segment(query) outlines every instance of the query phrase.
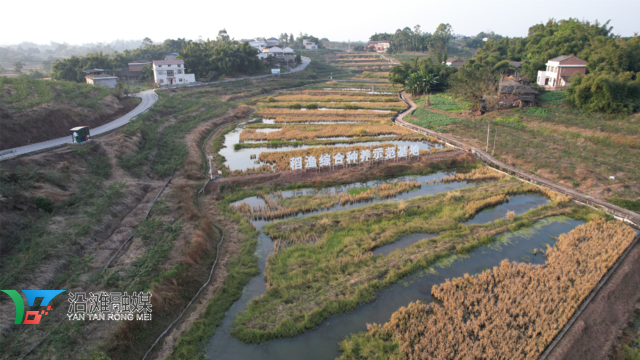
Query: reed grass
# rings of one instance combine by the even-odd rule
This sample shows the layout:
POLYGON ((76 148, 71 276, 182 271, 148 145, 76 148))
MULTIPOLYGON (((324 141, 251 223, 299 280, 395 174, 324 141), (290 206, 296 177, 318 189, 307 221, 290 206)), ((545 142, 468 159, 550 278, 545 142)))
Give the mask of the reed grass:
POLYGON ((385 325, 369 324, 367 332, 351 336, 341 344, 342 359, 358 359, 363 352, 374 358, 538 358, 578 307, 635 237, 635 231, 622 223, 596 219, 560 236, 556 245, 546 251, 547 261, 545 266, 504 261, 499 266, 476 275, 452 279, 432 288, 432 295, 438 302, 427 304, 418 301, 396 311, 385 325))
MULTIPOLYGON (((513 222, 503 218, 489 224, 465 226, 459 223, 467 218, 466 206, 470 203, 493 197, 505 198, 510 195, 535 191, 533 186, 509 179, 459 190, 460 195, 443 202, 446 194, 416 198, 403 202, 385 202, 341 212, 325 212, 319 215, 273 222, 264 226, 263 231, 271 236, 277 251, 268 258, 265 272, 267 292, 249 304, 246 310, 237 315, 231 334, 243 341, 260 342, 279 337, 290 337, 318 325, 330 315, 351 311, 364 302, 372 301, 378 291, 419 269, 428 266, 440 258, 455 253, 464 253, 493 240, 495 235, 513 229, 530 226, 537 220, 549 216, 562 214, 573 217, 588 218, 599 216, 597 212, 570 202, 545 205, 516 217, 513 222), (372 256, 371 251, 380 246, 396 241, 404 235, 418 232, 439 233, 440 237, 423 241, 385 256, 372 256)), ((272 200, 277 201, 277 195, 273 195, 272 200)))

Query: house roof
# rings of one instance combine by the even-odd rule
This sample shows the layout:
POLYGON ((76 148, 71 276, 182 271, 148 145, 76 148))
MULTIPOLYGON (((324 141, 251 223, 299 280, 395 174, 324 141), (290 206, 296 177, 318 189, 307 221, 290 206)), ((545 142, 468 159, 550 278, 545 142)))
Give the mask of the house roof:
POLYGON ((280 53, 284 50, 276 46, 272 47, 263 49, 263 52, 270 53, 280 53))
POLYGON ((529 87, 510 79, 502 82, 499 85, 499 93, 504 94, 539 94, 538 92, 529 87))
POLYGON ((175 59, 173 60, 153 60, 153 65, 171 65, 184 64, 184 61, 181 59, 175 59))
POLYGON ((563 55, 550 59, 549 60, 549 61, 560 62, 560 63, 568 60, 571 59, 575 61, 576 60, 585 64, 586 66, 587 62, 587 61, 584 60, 572 55, 563 55))
POLYGON ((119 71, 118 76, 136 77, 141 75, 141 71, 131 71, 127 69, 122 69, 124 70, 119 71))
POLYGON ((127 64, 130 65, 148 64, 152 62, 148 60, 147 60, 135 60, 127 64))
POLYGON ((98 79, 117 79, 117 76, 110 75, 106 74, 100 74, 94 75, 90 74, 90 75, 85 76, 85 78, 98 79))
POLYGON ((294 50, 289 47, 287 47, 282 50, 282 51, 286 53, 294 53, 294 50))
POLYGON ((109 69, 87 69, 89 70, 84 70, 82 71, 88 74, 102 73, 106 71, 113 71, 109 69))
POLYGON ((513 61, 509 61, 509 65, 513 66, 517 68, 520 68, 522 63, 523 62, 513 61))
POLYGON ((462 59, 454 58, 450 58, 445 61, 448 63, 458 62, 463 62, 463 60, 462 59))
POLYGON ((273 37, 270 38, 266 40, 274 40, 278 41, 278 39, 273 37))

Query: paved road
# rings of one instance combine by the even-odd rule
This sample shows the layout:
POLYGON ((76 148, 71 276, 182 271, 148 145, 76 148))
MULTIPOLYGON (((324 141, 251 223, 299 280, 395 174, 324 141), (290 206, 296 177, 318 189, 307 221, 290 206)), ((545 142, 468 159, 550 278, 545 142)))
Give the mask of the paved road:
MULTIPOLYGON (((90 130, 91 136, 95 136, 108 132, 125 125, 138 115, 146 111, 159 99, 155 93, 156 88, 139 93, 135 96, 142 98, 142 102, 133 110, 120 118, 98 127, 90 130)), ((3 150, 2 153, 7 154, 1 158, 6 158, 37 151, 45 150, 49 148, 58 147, 72 142, 71 135, 67 136, 11 149, 3 150)), ((219 81, 204 83, 198 83, 181 86, 188 87, 193 87, 213 84, 230 82, 239 80, 264 78, 278 75, 267 74, 258 76, 235 78, 219 81)), ((304 70, 312 60, 307 57, 302 57, 302 63, 292 70, 284 74, 294 73, 304 70)), ((181 85, 168 86, 162 88, 174 88, 181 85)))

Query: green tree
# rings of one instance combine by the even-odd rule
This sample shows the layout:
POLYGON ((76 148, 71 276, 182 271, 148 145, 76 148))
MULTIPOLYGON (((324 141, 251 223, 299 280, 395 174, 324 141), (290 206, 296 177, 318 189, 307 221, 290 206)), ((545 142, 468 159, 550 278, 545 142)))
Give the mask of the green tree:
POLYGON ((153 71, 151 63, 143 67, 139 78, 140 81, 145 82, 153 81, 154 79, 153 71))
POLYGON ((19 61, 14 61, 12 65, 13 65, 13 69, 15 73, 22 73, 22 69, 23 69, 25 65, 23 62, 19 61))
POLYGON ((480 107, 480 103, 485 97, 485 95, 495 94, 498 82, 498 76, 492 67, 470 60, 467 64, 459 69, 457 73, 452 76, 450 80, 451 90, 454 95, 470 101, 473 105, 473 109, 476 110, 480 107))
POLYGON ((572 77, 571 86, 566 90, 567 94, 566 103, 574 107, 581 108, 593 112, 603 112, 613 114, 630 114, 636 111, 640 108, 640 81, 635 73, 629 72, 618 73, 620 74, 604 73, 598 74, 594 73, 585 75, 579 74, 572 77))
POLYGON ((143 48, 154 45, 153 44, 153 42, 149 37, 145 37, 142 42, 140 47, 143 48))
POLYGON ((436 58, 436 63, 441 63, 446 60, 447 53, 447 49, 449 42, 452 37, 453 33, 452 28, 450 24, 445 24, 441 23, 437 28, 431 40, 430 45, 430 51, 436 58))

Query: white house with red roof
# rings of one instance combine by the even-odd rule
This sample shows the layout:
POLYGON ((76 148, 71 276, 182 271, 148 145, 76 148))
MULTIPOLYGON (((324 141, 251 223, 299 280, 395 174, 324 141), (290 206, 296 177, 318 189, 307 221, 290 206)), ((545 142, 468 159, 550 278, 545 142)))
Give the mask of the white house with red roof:
POLYGON ((153 60, 152 65, 155 83, 161 86, 187 84, 195 82, 195 74, 187 74, 186 71, 183 60, 179 59, 175 59, 173 60, 153 60))
POLYGON ((548 60, 545 71, 538 71, 537 84, 551 90, 569 86, 571 76, 577 73, 586 74, 587 66, 587 61, 584 60, 572 55, 562 55, 548 60))

